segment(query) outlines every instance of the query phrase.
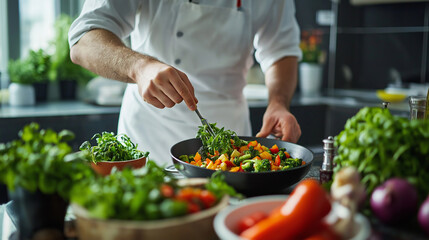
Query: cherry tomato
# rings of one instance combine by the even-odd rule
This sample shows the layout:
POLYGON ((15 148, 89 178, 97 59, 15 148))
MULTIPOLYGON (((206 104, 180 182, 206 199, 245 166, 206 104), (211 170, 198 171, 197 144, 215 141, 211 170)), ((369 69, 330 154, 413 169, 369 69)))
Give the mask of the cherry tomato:
POLYGON ((268 216, 266 213, 262 212, 255 212, 241 219, 238 223, 238 227, 239 233, 240 233, 253 226, 260 221, 268 217, 268 216))
POLYGON ((174 196, 174 190, 172 186, 166 184, 162 184, 160 189, 163 196, 167 198, 170 198, 174 196))
POLYGON ((195 203, 191 202, 186 203, 188 204, 188 213, 195 213, 200 211, 201 209, 199 205, 195 203))
POLYGON ((214 194, 207 190, 202 190, 199 196, 199 197, 205 208, 208 208, 212 206, 216 203, 216 196, 215 198, 214 194))

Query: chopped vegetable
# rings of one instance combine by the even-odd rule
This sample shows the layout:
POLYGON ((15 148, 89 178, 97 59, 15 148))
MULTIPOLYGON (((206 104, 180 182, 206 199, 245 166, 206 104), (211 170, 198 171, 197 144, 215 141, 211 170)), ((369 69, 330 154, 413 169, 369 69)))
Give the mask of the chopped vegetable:
POLYGON ((284 170, 300 166, 306 163, 298 158, 292 158, 285 148, 280 148, 275 144, 269 148, 260 144, 257 140, 248 142, 238 138, 233 131, 216 128, 216 124, 212 124, 211 126, 215 133, 215 138, 206 132, 207 126, 200 126, 196 137, 202 139, 203 147, 194 155, 183 155, 178 158, 193 165, 203 167, 208 169, 235 172, 259 172, 284 170), (207 160, 201 161, 202 157, 207 160))
POLYGON ((256 240, 264 240, 268 239, 272 240, 289 239, 298 239, 298 237, 304 238, 308 236, 301 236, 309 226, 314 226, 320 223, 321 219, 328 214, 331 209, 331 204, 327 194, 317 181, 309 179, 307 179, 299 183, 292 193, 286 200, 282 207, 276 210, 266 218, 260 221, 253 226, 241 233, 241 237, 245 239, 256 240))
POLYGON ((72 190, 72 197, 71 201, 87 209, 91 216, 96 218, 107 219, 146 220, 169 218, 180 216, 197 212, 214 206, 226 194, 233 196, 242 197, 233 188, 226 184, 222 175, 214 174, 209 180, 204 189, 193 187, 180 187, 175 179, 152 161, 148 160, 144 168, 133 170, 127 168, 121 171, 112 171, 111 175, 104 177, 96 177, 90 178, 75 185, 72 190))

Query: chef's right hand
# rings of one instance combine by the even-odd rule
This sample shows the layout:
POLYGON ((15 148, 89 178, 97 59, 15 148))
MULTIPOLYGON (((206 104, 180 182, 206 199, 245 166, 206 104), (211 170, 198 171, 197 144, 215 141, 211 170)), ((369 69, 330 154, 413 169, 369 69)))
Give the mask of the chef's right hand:
POLYGON ((186 74, 171 66, 154 59, 149 59, 145 64, 143 68, 136 72, 135 80, 138 85, 139 93, 144 101, 158 108, 170 108, 184 100, 190 110, 193 111, 196 109, 196 105, 198 101, 194 93, 194 89, 186 74))

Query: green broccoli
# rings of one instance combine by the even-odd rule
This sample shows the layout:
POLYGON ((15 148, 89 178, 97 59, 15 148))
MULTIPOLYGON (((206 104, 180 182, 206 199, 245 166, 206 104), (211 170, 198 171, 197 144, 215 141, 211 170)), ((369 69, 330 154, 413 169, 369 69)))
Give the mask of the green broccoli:
POLYGON ((239 166, 241 165, 239 164, 245 160, 250 159, 252 157, 250 153, 246 154, 245 154, 239 157, 233 159, 233 163, 237 166, 239 166))
POLYGON ((255 172, 258 172, 271 171, 271 165, 269 160, 267 159, 263 159, 261 160, 255 160, 254 167, 255 172))
POLYGON ((256 160, 247 160, 243 161, 242 169, 246 172, 250 172, 254 171, 254 161, 256 160))
POLYGON ((252 156, 249 158, 253 158, 259 155, 259 151, 257 149, 256 151, 252 145, 251 147, 250 145, 249 150, 246 150, 242 153, 246 154, 250 154, 252 156))
POLYGON ((281 160, 285 160, 286 159, 286 155, 285 155, 284 151, 279 151, 278 153, 278 157, 279 156, 281 160))

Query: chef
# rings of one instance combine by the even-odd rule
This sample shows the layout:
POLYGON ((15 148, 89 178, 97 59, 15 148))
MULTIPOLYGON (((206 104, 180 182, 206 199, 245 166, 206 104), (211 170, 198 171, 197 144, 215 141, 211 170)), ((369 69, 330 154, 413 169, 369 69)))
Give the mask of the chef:
POLYGON ((289 105, 297 84, 297 62, 301 55, 299 47, 299 30, 295 17, 295 8, 293 0, 193 0, 86 0, 80 15, 73 23, 69 32, 69 41, 72 61, 104 77, 129 83, 123 97, 118 126, 118 133, 126 133, 142 150, 150 152, 150 158, 161 164, 170 163, 169 148, 177 142, 194 137, 201 123, 194 111, 196 107, 208 121, 234 131, 239 135, 250 136, 251 132, 248 105, 243 94, 243 89, 246 83, 245 77, 253 62, 253 52, 265 75, 265 82, 269 92, 268 106, 263 117, 263 125, 257 137, 265 137, 272 134, 286 141, 296 142, 302 133, 296 118, 289 112, 289 105), (124 42, 129 37, 130 47, 125 46, 124 42))

